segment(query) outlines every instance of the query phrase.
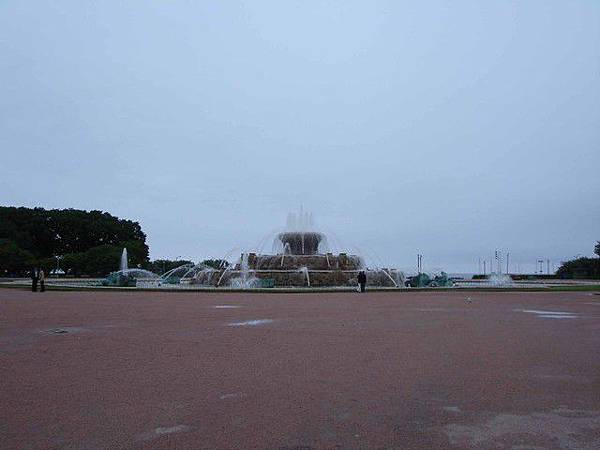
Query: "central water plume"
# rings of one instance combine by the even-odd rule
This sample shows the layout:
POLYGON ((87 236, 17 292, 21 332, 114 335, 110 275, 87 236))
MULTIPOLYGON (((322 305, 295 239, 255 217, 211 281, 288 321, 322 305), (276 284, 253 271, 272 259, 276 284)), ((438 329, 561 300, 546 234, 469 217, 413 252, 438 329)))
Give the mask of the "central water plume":
POLYGON ((256 287, 329 287, 355 286, 357 282, 357 275, 362 269, 367 273, 368 285, 396 288, 404 286, 404 274, 396 269, 368 268, 360 255, 345 252, 338 243, 338 252, 333 252, 329 246, 328 236, 316 227, 312 214, 301 210, 296 213, 288 213, 285 226, 270 233, 262 239, 254 252, 242 251, 239 260, 220 273, 216 286, 227 286, 239 288, 256 287), (264 252, 263 248, 269 239, 273 240, 272 252, 264 252))
POLYGON ((121 256, 120 265, 120 269, 121 271, 125 271, 128 270, 128 257, 127 248, 123 248, 123 250, 121 256))

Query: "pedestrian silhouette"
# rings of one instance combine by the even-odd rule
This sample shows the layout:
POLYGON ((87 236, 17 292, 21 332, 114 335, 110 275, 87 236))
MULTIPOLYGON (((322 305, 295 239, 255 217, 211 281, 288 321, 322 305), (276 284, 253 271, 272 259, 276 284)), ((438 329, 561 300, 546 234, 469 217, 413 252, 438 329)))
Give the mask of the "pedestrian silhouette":
POLYGON ((40 269, 38 273, 39 280, 40 284, 40 292, 45 292, 45 274, 43 269, 40 269))
POLYGON ((38 280, 38 273, 37 268, 33 267, 31 271, 32 287, 32 292, 37 292, 38 280))
POLYGON ((358 282, 360 286, 360 292, 363 293, 365 292, 366 282, 367 281, 365 272, 364 271, 360 271, 357 278, 358 282))

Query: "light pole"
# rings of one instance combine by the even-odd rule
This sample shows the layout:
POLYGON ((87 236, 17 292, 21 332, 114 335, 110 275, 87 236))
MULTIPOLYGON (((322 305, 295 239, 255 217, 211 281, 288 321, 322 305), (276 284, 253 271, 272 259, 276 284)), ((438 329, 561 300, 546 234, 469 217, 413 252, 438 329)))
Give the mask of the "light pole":
POLYGON ((497 250, 495 250, 494 256, 496 264, 496 269, 498 274, 502 273, 501 272, 501 265, 499 251, 497 250))

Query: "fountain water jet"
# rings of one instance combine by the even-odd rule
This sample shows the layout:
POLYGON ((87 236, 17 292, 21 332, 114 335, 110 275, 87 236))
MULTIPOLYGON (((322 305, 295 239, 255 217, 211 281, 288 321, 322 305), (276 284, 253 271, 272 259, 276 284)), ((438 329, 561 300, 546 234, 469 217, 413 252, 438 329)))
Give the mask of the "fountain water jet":
POLYGON ((505 287, 512 286, 515 284, 510 276, 511 275, 494 272, 490 274, 486 284, 496 287, 505 287))
POLYGON ((128 257, 127 248, 124 247, 122 252, 120 264, 120 270, 122 271, 126 271, 128 268, 128 257))
MULTIPOLYGON (((404 286, 404 274, 396 269, 368 268, 360 256, 342 251, 335 253, 331 251, 328 236, 315 228, 312 215, 301 210, 296 214, 288 214, 286 226, 262 239, 256 251, 242 251, 239 260, 230 266, 218 269, 218 276, 211 277, 211 284, 216 287, 227 286, 238 288, 267 287, 330 287, 355 286, 358 272, 363 269, 367 275, 367 285, 395 288, 404 286), (273 238, 273 254, 260 253, 269 237, 273 238)), ((201 284, 192 278, 190 284, 201 284)))
POLYGON ((105 286, 136 287, 140 282, 145 285, 154 284, 158 281, 159 276, 152 272, 141 268, 128 268, 128 256, 127 249, 123 248, 120 260, 120 270, 111 273, 100 283, 105 286))

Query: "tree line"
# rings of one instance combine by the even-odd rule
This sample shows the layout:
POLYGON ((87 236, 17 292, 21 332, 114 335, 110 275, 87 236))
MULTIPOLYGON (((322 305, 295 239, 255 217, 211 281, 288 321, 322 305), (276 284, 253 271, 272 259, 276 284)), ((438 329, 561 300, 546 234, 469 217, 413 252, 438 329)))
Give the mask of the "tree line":
MULTIPOLYGON (((72 276, 104 276, 118 269, 123 248, 127 247, 129 267, 139 267, 161 274, 184 264, 192 264, 190 260, 177 260, 161 259, 150 261, 146 237, 139 223, 131 220, 121 219, 106 212, 94 210, 29 208, 21 207, 0 207, 0 277, 12 277, 27 276, 33 267, 42 267, 48 274, 57 267, 57 258, 61 270, 72 276)), ((228 267, 229 262, 218 259, 207 259, 201 263, 214 268, 228 267)))
POLYGON ((577 278, 600 279, 600 241, 598 241, 594 248, 594 253, 598 256, 594 258, 586 257, 581 257, 571 260, 563 262, 559 269, 557 271, 557 275, 561 278, 577 278))
POLYGON ((105 212, 95 210, 27 208, 23 207, 0 207, 0 276, 24 276, 35 266, 42 268, 48 273, 56 267, 56 256, 60 256, 60 268, 68 273, 77 276, 84 275, 101 276, 117 269, 123 247, 127 247, 131 266, 147 266, 149 262, 149 253, 145 235, 138 222, 119 218, 105 212))
MULTIPOLYGON (((33 267, 41 267, 49 274, 56 266, 56 256, 60 257, 60 266, 67 274, 75 276, 103 276, 118 269, 122 248, 127 247, 130 267, 141 267, 160 274, 192 261, 162 259, 150 261, 146 236, 138 222, 116 217, 106 212, 94 210, 29 208, 21 207, 0 207, 0 276, 26 276, 33 267)), ((600 278, 600 240, 594 247, 595 258, 582 257, 563 262, 556 274, 562 278, 600 278)), ((228 262, 217 259, 208 259, 201 262, 210 267, 219 268, 228 266, 228 262)))

